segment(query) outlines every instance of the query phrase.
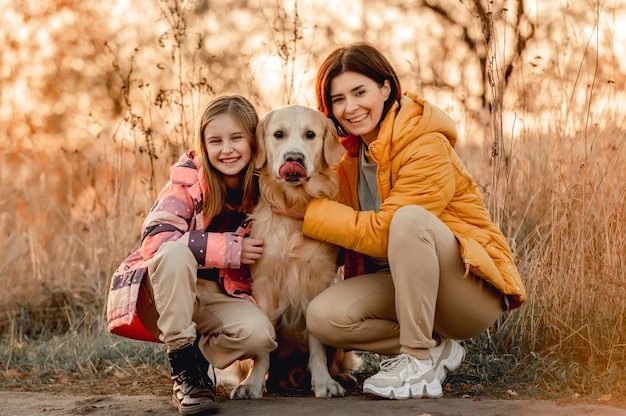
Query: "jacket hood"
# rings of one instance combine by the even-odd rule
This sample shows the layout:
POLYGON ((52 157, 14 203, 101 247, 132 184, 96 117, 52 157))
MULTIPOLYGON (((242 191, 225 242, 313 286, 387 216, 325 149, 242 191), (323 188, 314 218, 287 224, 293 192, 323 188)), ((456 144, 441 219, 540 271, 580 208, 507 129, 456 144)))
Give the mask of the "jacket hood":
POLYGON ((439 133, 445 136, 453 148, 457 140, 457 131, 453 121, 443 110, 412 93, 404 93, 399 103, 396 102, 390 109, 388 114, 382 123, 378 138, 393 137, 392 153, 395 153, 402 149, 410 142, 421 136, 432 133, 439 133))

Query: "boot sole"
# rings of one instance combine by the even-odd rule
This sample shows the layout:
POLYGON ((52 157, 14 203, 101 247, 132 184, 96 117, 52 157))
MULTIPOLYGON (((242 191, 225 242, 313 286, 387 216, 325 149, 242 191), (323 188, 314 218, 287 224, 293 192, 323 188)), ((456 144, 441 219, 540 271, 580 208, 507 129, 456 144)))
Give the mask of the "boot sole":
POLYGON ((184 415, 193 415, 214 413, 218 410, 218 406, 216 402, 211 402, 203 403, 191 406, 184 406, 175 398, 177 397, 172 396, 172 400, 174 405, 178 410, 179 414, 184 415))

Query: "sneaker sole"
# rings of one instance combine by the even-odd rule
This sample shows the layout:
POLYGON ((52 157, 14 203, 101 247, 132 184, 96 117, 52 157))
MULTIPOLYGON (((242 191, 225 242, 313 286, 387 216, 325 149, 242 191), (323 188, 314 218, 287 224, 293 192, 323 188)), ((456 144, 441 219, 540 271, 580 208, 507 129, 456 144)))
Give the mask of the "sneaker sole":
POLYGON ((392 399, 401 400, 413 398, 421 398, 425 397, 430 398, 440 398, 443 394, 441 386, 438 382, 429 383, 424 382, 415 385, 411 385, 407 383, 398 388, 388 387, 382 389, 372 385, 364 384, 363 391, 365 394, 369 394, 388 399, 392 399))
POLYGON ((438 380, 443 383, 448 373, 453 371, 459 368, 465 356, 465 350, 460 344, 456 342, 452 342, 452 350, 450 356, 446 359, 439 362, 435 369, 435 374, 438 380))

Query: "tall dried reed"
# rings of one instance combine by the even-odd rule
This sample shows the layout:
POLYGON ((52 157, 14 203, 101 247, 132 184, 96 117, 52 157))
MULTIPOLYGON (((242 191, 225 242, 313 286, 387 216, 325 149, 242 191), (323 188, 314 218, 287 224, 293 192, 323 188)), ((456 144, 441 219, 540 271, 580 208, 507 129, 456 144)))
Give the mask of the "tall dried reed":
MULTIPOLYGON (((516 98, 530 96, 534 99, 526 108, 507 104, 498 59, 497 42, 490 42, 489 82, 492 88, 492 188, 486 199, 493 216, 509 238, 528 292, 528 302, 520 309, 504 315, 489 332, 497 350, 504 354, 514 352, 520 357, 545 357, 550 363, 536 366, 548 368, 542 382, 558 379, 576 393, 624 393, 624 366, 626 362, 626 156, 626 121, 620 112, 608 111, 616 106, 613 81, 602 82, 596 77, 599 60, 587 67, 582 63, 588 60, 587 50, 579 58, 579 72, 572 76, 560 75, 558 87, 522 84, 516 98), (508 116, 507 111, 514 114, 524 126, 511 132, 504 132, 504 119, 508 116), (541 122, 547 116, 549 123, 541 122)), ((490 33, 496 33, 491 20, 483 24, 492 25, 490 33)), ((591 32, 589 43, 597 33, 591 32)))

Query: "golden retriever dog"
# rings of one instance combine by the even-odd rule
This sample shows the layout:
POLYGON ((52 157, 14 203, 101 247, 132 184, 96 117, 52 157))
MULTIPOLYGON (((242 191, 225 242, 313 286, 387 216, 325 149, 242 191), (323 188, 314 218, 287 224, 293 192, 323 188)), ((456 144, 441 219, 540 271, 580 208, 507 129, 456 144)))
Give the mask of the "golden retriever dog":
MULTIPOLYGON (((302 221, 273 213, 272 206, 285 210, 296 206, 306 206, 311 199, 316 197, 337 198, 338 183, 331 166, 338 163, 343 153, 343 148, 336 138, 336 130, 331 121, 320 112, 304 106, 292 105, 271 111, 261 121, 257 129, 259 148, 255 166, 260 170, 259 182, 261 195, 259 203, 251 215, 253 237, 265 239, 263 256, 251 269, 253 294, 258 304, 270 318, 276 328, 279 347, 272 355, 272 364, 270 370, 270 355, 255 357, 252 368, 245 379, 231 391, 231 399, 258 399, 266 389, 266 375, 290 365, 290 356, 304 353, 310 375, 310 385, 316 397, 344 396, 345 391, 341 384, 330 376, 329 365, 334 376, 348 381, 358 361, 352 352, 336 351, 332 364, 328 364, 326 347, 307 332, 305 318, 306 309, 310 301, 337 279, 337 247, 324 242, 307 238, 302 234, 302 221)), ((298 378, 297 372, 288 376, 298 378)))

